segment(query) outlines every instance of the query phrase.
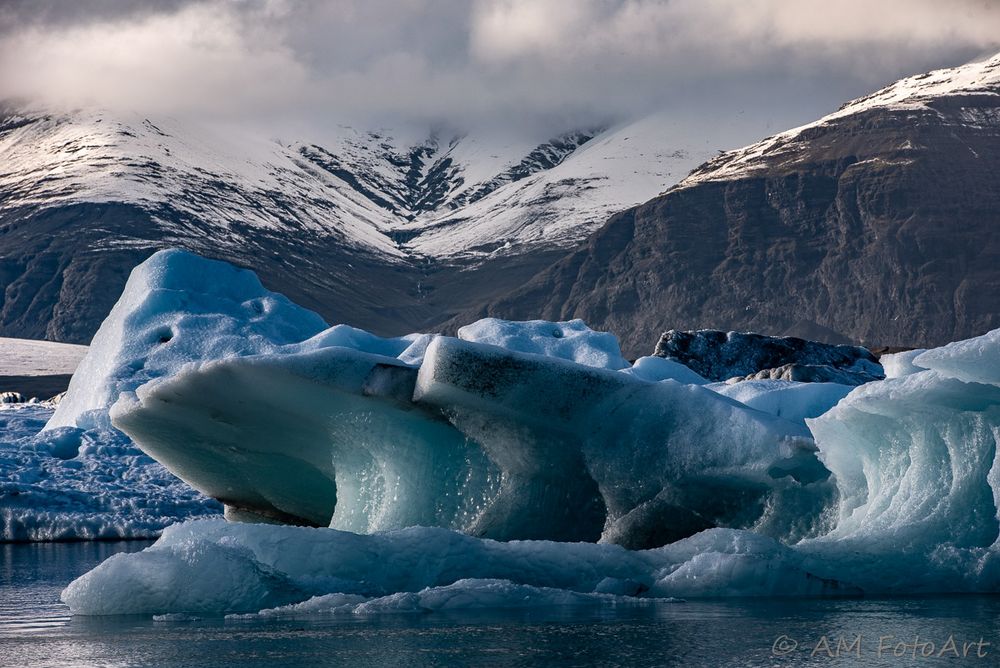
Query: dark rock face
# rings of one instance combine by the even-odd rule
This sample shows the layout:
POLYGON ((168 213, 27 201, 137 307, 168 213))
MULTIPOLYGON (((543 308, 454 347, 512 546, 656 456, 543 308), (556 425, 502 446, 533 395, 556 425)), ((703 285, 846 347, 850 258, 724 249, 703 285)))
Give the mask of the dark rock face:
POLYGON ((652 332, 705 327, 798 335, 838 343, 926 347, 976 335, 1000 326, 1000 57, 978 66, 983 83, 942 93, 955 70, 915 77, 851 105, 822 121, 713 159, 664 195, 615 216, 570 254, 512 293, 461 316, 456 322, 487 316, 509 318, 584 319, 590 326, 617 333, 628 356, 649 354, 652 332))
POLYGON ((347 322, 382 335, 398 335, 431 328, 459 310, 469 308, 485 298, 497 296, 521 284, 562 253, 542 250, 471 267, 393 262, 341 242, 338 238, 300 229, 294 236, 283 230, 230 229, 230 238, 222 238, 210 225, 165 206, 153 209, 123 203, 74 203, 63 206, 6 211, 0 214, 0 328, 4 335, 87 344, 120 295, 131 269, 160 248, 178 247, 254 270, 270 290, 278 291, 332 323, 347 322))
POLYGON ((825 344, 793 337, 771 337, 753 333, 725 332, 714 330, 684 331, 670 330, 663 334, 657 344, 654 355, 675 360, 687 366, 708 380, 721 381, 734 378, 749 379, 778 379, 805 382, 836 382, 855 385, 885 377, 875 355, 863 347, 825 344))

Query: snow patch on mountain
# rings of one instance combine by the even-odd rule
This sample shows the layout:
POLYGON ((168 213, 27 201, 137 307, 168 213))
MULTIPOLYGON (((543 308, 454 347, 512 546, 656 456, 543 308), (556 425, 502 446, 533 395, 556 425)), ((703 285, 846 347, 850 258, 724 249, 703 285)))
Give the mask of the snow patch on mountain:
MULTIPOLYGON (((240 227, 326 234, 397 258, 403 254, 387 236, 388 218, 384 211, 319 172, 304 170, 294 155, 278 143, 235 129, 157 119, 156 123, 139 115, 113 117, 98 111, 6 117, 0 125, 0 207, 40 206, 49 207, 75 202, 128 202, 155 210, 165 204, 217 228, 223 242, 240 227)), ((183 236, 186 230, 175 227, 169 219, 158 219, 166 232, 183 236)))

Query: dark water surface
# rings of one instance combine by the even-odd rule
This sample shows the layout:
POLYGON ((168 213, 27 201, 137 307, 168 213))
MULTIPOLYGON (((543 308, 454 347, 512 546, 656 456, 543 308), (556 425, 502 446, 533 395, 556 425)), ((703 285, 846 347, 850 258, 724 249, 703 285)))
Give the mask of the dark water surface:
POLYGON ((687 601, 636 609, 544 609, 455 614, 400 614, 369 618, 314 618, 250 622, 213 619, 159 623, 148 617, 71 618, 59 599, 60 590, 70 581, 115 552, 142 550, 145 542, 0 545, 0 666, 147 666, 168 668, 198 666, 521 666, 526 665, 677 666, 1000 666, 1000 596, 982 596, 847 600, 687 601))

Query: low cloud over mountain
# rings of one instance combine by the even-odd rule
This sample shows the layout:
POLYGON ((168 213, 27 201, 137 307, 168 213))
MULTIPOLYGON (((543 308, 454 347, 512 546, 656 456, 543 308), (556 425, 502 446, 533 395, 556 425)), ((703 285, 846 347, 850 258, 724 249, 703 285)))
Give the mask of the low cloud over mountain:
POLYGON ((658 107, 691 114, 771 113, 782 106, 790 118, 775 118, 776 124, 811 118, 844 100, 912 72, 966 61, 1000 48, 1000 4, 979 0, 942 3, 931 0, 842 1, 636 0, 433 0, 383 1, 189 0, 112 2, 101 0, 73 2, 13 0, 0 9, 0 94, 5 97, 41 98, 77 104, 89 101, 148 112, 310 122, 338 117, 396 124, 401 120, 466 122, 492 120, 559 123, 630 116, 658 107))

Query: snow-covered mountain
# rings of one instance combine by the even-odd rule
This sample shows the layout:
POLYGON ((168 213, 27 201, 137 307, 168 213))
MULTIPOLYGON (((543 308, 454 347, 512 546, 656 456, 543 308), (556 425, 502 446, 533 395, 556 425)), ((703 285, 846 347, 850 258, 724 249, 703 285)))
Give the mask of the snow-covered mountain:
POLYGON ((615 216, 574 250, 521 287, 456 317, 458 324, 487 315, 509 318, 584 319, 589 325, 618 333, 628 355, 649 353, 660 331, 708 327, 793 335, 839 343, 928 347, 1000 328, 1000 63, 999 54, 989 60, 913 76, 847 104, 821 119, 713 158, 661 196, 615 216))
MULTIPOLYGON (((153 210, 165 204, 222 230, 239 226, 251 229, 299 229, 336 236, 351 244, 392 257, 480 257, 500 249, 509 254, 536 245, 571 244, 603 222, 609 214, 649 198, 680 178, 711 154, 711 149, 683 144, 664 129, 665 117, 654 117, 620 127, 570 131, 545 140, 500 135, 446 135, 436 132, 417 139, 344 127, 322 143, 267 139, 246 130, 93 112, 69 114, 8 115, 0 126, 0 201, 3 210, 26 206, 49 207, 65 203, 132 203, 153 210)), ((158 220, 168 233, 185 234, 168 220, 158 220)))
POLYGON ((322 140, 271 138, 246 128, 89 110, 70 113, 9 110, 0 117, 0 285, 4 292, 0 315, 0 333, 86 342, 117 295, 130 268, 160 247, 180 246, 257 269, 267 283, 336 321, 346 321, 389 334, 431 324, 497 290, 519 284, 605 222, 615 212, 649 199, 680 179, 718 148, 707 138, 661 114, 616 127, 572 129, 552 136, 479 131, 466 133, 362 130, 346 126, 324 130, 322 140))

